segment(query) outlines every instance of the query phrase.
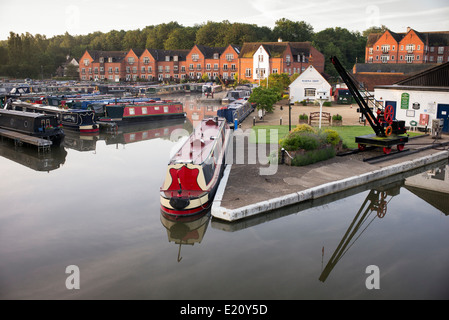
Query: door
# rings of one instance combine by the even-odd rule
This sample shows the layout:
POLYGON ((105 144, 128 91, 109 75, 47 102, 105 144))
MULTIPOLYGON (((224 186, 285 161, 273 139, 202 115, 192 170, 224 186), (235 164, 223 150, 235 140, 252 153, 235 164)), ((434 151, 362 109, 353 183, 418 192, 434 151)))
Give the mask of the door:
POLYGON ((445 120, 444 121, 444 123, 442 131, 448 133, 449 133, 449 104, 438 104, 437 109, 437 118, 445 120))
POLYGON ((389 105, 390 106, 391 106, 393 111, 392 118, 392 120, 396 120, 396 105, 397 105, 396 101, 386 101, 385 104, 385 109, 386 111, 390 109, 389 105))

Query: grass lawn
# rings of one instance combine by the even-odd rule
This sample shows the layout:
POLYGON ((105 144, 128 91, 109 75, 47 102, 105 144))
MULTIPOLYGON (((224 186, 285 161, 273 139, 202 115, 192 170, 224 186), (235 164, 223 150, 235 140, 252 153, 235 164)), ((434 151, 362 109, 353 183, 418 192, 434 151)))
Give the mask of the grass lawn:
MULTIPOLYGON (((370 134, 374 134, 374 130, 369 126, 339 126, 335 127, 329 126, 322 126, 321 130, 330 129, 337 131, 342 139, 344 144, 351 149, 357 148, 357 144, 355 142, 355 136, 361 136, 370 134)), ((266 129, 266 141, 272 143, 278 143, 280 139, 284 138, 289 132, 289 125, 268 125, 262 126, 254 126, 252 129, 254 130, 254 134, 251 134, 250 143, 257 143, 257 138, 262 132, 259 133, 259 130, 266 129), (270 130, 277 130, 277 141, 274 135, 270 140, 271 133, 275 133, 270 130)), ((409 136, 415 136, 423 133, 417 132, 408 132, 409 136)), ((296 128, 292 125, 292 129, 296 128)), ((317 129, 319 127, 314 127, 317 129)))

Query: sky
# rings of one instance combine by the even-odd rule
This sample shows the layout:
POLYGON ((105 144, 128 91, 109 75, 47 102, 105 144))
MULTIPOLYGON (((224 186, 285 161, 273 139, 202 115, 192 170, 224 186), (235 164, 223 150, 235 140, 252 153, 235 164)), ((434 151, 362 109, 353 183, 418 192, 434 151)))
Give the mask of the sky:
POLYGON ((132 30, 141 29, 147 26, 175 21, 184 26, 200 25, 209 21, 220 22, 227 19, 230 23, 237 22, 266 26, 272 29, 278 19, 284 18, 294 21, 304 21, 310 24, 316 32, 329 28, 339 27, 362 32, 372 26, 384 25, 394 32, 406 32, 407 26, 419 31, 449 31, 449 0, 360 0, 356 1, 332 0, 313 1, 295 0, 229 0, 221 1, 175 0, 65 0, 0 0, 0 40, 7 40, 10 31, 20 34, 27 33, 45 35, 49 38, 67 32, 72 35, 85 35, 96 31, 107 32, 114 30, 132 30))

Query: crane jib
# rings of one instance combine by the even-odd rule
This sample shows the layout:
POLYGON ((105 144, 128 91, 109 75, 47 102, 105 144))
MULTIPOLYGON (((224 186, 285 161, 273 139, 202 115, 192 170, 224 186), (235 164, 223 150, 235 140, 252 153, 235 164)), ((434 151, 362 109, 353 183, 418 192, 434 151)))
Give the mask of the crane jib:
POLYGON ((385 137, 386 136, 384 127, 382 125, 375 116, 363 98, 350 76, 341 64, 336 56, 332 56, 330 59, 332 63, 344 82, 345 82, 349 90, 353 96, 355 100, 359 106, 361 111, 365 116, 371 126, 375 132, 377 136, 385 137))

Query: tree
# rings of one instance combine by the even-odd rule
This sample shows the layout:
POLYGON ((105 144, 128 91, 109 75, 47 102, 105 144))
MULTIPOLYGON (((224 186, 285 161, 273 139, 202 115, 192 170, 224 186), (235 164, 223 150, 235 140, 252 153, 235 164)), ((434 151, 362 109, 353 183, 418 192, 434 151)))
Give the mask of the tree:
POLYGON ((303 21, 297 22, 292 21, 284 18, 275 21, 275 26, 273 30, 273 37, 280 38, 284 41, 298 42, 311 41, 313 37, 313 27, 309 24, 303 21))
POLYGON ((261 109, 267 112, 272 112, 274 108, 275 103, 280 100, 281 96, 278 91, 274 88, 270 88, 256 87, 251 94, 248 100, 251 103, 255 103, 259 111, 261 109))

